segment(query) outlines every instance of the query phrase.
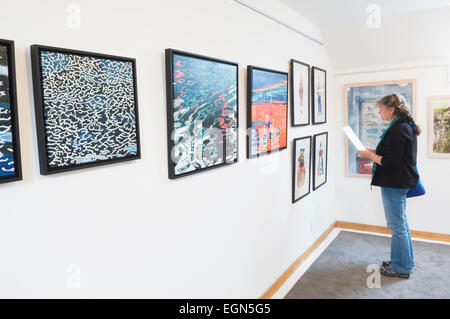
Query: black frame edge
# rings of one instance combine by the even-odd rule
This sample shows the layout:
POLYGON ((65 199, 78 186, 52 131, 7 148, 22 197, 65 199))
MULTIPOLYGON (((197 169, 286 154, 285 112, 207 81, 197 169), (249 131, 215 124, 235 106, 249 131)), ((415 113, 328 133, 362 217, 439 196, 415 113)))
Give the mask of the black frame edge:
POLYGON ((22 164, 20 142, 20 136, 18 108, 17 89, 16 67, 15 52, 15 42, 12 40, 0 39, 0 45, 4 45, 7 49, 8 66, 8 73, 10 105, 11 121, 11 127, 15 173, 14 176, 1 178, 0 180, 0 184, 24 180, 23 179, 22 164))

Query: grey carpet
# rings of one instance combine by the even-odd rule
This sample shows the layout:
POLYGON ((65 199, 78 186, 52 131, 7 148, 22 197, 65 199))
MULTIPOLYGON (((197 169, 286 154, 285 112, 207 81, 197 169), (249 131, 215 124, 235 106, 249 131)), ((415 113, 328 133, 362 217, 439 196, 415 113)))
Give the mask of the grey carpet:
POLYGON ((373 264, 379 265, 384 260, 390 260, 390 237, 342 231, 316 260, 284 298, 289 299, 306 299, 317 298, 338 299, 357 298, 363 299, 370 298, 376 299, 381 298, 450 298, 450 245, 413 241, 413 247, 415 258, 415 266, 409 279, 389 278, 381 275, 381 288, 368 288, 366 283, 370 273, 366 271, 368 265, 373 264))

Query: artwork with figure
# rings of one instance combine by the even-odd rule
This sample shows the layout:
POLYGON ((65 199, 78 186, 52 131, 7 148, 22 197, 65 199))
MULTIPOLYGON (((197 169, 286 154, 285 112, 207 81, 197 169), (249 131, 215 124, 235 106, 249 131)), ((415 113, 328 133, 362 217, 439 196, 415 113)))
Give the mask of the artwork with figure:
POLYGON ((140 158, 138 134, 136 87, 135 80, 135 61, 131 59, 119 58, 55 48, 32 46, 32 55, 35 67, 34 77, 37 100, 37 112, 38 125, 43 125, 44 140, 39 139, 42 148, 41 173, 46 174, 83 167, 92 164, 103 164, 119 160, 140 158), (38 123, 42 118, 44 123, 38 123))
POLYGON ((287 131, 288 85, 288 73, 248 66, 248 104, 247 125, 250 130, 247 156, 252 157, 271 152, 275 150, 281 150, 287 148, 287 131))
MULTIPOLYGON (((413 105, 415 102, 414 96, 415 80, 402 80, 398 81, 377 82, 358 84, 349 84, 345 86, 346 116, 346 124, 350 126, 367 149, 375 149, 384 130, 388 127, 389 123, 382 121, 378 113, 379 109, 376 102, 385 96, 395 93, 403 96, 406 100, 411 111, 415 111, 413 105)), ((345 139, 346 171, 346 176, 367 177, 371 176, 373 162, 368 159, 359 156, 355 147, 345 139)))
POLYGON ((326 183, 327 179, 327 165, 328 155, 327 157, 328 151, 328 132, 318 134, 314 135, 314 166, 313 171, 314 169, 313 176, 314 176, 313 187, 314 190, 326 183))
POLYGON ((291 112, 292 126, 297 126, 308 125, 310 122, 309 116, 310 110, 310 70, 309 65, 299 61, 292 59, 291 63, 291 112))
POLYGON ((11 64, 11 54, 14 54, 13 41, 8 41, 0 40, 0 183, 12 181, 21 179, 21 172, 19 158, 19 153, 16 108, 16 101, 14 89, 15 84, 15 73, 14 68, 11 64))
POLYGON ((429 157, 446 158, 450 158, 450 96, 436 96, 430 98, 429 105, 429 130, 428 134, 429 138, 428 148, 429 148, 429 157))
POLYGON ((326 123, 326 115, 327 109, 326 98, 327 94, 326 83, 326 71, 316 67, 312 67, 312 80, 313 102, 313 124, 319 124, 326 123))
POLYGON ((169 178, 173 179, 207 169, 238 162, 238 64, 230 62, 169 49, 166 52, 168 126, 169 168, 169 178))
POLYGON ((311 136, 305 136, 307 137, 298 138, 294 139, 293 157, 292 198, 292 202, 294 203, 298 201, 310 193, 310 187, 311 155, 311 136))

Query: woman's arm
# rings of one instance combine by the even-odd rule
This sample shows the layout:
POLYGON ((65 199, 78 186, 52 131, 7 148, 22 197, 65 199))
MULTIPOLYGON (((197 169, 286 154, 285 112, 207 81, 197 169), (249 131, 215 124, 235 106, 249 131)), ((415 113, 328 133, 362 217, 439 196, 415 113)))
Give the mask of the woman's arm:
POLYGON ((382 165, 381 162, 383 158, 383 157, 376 154, 372 151, 365 149, 367 150, 358 151, 358 153, 361 157, 370 159, 371 160, 375 162, 380 165, 382 165))

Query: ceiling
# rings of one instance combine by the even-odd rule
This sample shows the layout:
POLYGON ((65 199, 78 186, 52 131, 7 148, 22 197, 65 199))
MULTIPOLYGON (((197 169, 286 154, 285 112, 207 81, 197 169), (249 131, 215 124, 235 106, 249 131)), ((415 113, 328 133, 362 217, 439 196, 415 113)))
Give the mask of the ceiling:
POLYGON ((408 61, 427 60, 441 58, 450 58, 450 0, 308 0, 278 0, 306 18, 319 27, 332 63, 335 70, 343 70, 367 66, 396 63, 408 61), (366 11, 371 3, 376 3, 380 11, 380 28, 369 28, 366 21, 373 12, 366 11))

